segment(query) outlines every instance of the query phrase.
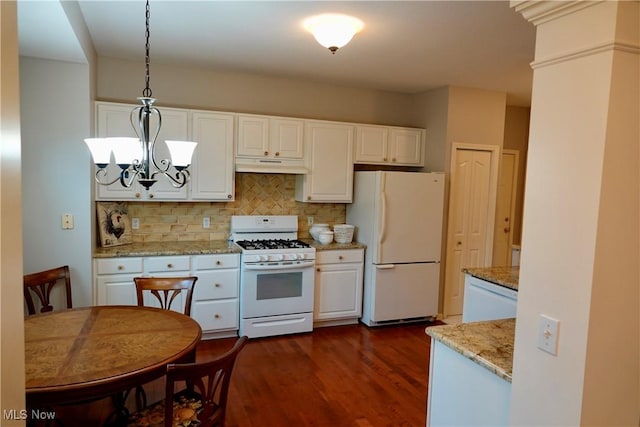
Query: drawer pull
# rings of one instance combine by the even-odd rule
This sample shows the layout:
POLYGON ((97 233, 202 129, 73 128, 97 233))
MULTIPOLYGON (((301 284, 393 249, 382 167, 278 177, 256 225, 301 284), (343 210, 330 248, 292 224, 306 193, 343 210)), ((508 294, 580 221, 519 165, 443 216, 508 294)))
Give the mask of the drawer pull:
POLYGON ((338 258, 339 260, 343 260, 343 256, 341 254, 338 258))
POLYGON ((221 316, 220 315, 216 313, 214 316, 215 319, 219 319, 221 316))
POLYGON ((119 271, 124 270, 124 266, 120 265, 118 265, 117 268, 119 271))
POLYGON ((172 263, 168 263, 167 266, 167 268, 173 268, 174 267, 172 263))
POLYGON ((214 287, 219 288, 222 286, 218 283, 216 283, 215 282, 214 287))
POLYGON ((223 263, 219 260, 217 260, 216 263, 216 265, 220 265, 223 263))
POLYGON ((316 271, 319 272, 322 270, 319 268, 318 267, 316 271))

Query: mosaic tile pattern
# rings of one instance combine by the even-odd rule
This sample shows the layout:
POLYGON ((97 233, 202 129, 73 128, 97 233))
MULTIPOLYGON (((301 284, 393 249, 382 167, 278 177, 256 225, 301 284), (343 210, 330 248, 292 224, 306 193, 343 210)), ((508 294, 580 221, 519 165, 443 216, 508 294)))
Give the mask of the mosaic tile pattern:
POLYGON ((132 231, 132 243, 191 241, 203 241, 226 240, 230 230, 230 220, 232 215, 295 215, 299 217, 298 234, 300 238, 310 238, 306 217, 313 216, 316 223, 340 224, 346 221, 346 205, 327 203, 304 203, 295 201, 295 175, 283 174, 236 173, 235 201, 229 202, 129 202, 129 218, 139 218, 140 228, 132 231), (208 229, 202 228, 202 219, 209 215, 212 226, 208 229))

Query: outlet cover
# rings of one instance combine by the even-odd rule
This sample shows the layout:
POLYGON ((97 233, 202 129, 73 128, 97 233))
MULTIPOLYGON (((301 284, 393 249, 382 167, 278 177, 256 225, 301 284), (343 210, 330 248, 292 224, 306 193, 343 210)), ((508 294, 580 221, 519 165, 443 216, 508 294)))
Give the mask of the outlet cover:
POLYGON ((559 320, 541 314, 539 320, 538 343, 538 348, 553 355, 557 355, 558 336, 559 328, 559 320))
POLYGON ((210 228, 211 224, 210 223, 210 217, 203 217, 203 221, 202 224, 203 228, 210 228))

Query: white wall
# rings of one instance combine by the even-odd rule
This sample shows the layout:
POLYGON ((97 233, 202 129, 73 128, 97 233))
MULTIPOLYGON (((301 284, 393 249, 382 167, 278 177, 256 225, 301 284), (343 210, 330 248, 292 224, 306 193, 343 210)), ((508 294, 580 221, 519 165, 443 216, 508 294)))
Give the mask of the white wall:
MULTIPOLYGON (((414 116, 411 103, 412 95, 324 84, 292 79, 269 77, 255 74, 224 72, 207 69, 164 64, 152 62, 150 71, 152 95, 158 99, 158 106, 171 106, 189 108, 290 116, 308 118, 406 126, 417 126, 412 120, 414 116)), ((144 63, 141 57, 139 62, 103 57, 98 59, 98 82, 97 99, 134 103, 144 87, 144 63)))
MULTIPOLYGON (((0 410, 21 410, 25 408, 24 384, 24 343, 22 273, 22 236, 20 126, 17 18, 15 2, 0 1, 0 196, 0 410)), ((24 421, 3 419, 0 423, 3 427, 18 426, 24 425, 24 421)))
POLYGON ((90 105, 88 65, 31 58, 20 58, 21 109, 23 162, 23 202, 24 272, 31 273, 66 264, 70 266, 74 306, 86 306, 92 304, 91 283, 91 257, 92 245, 91 223, 93 212, 91 198, 91 186, 90 155, 82 139, 91 135, 90 124, 92 120, 90 105), (73 214, 75 222, 74 230, 61 229, 61 216, 65 213, 73 214))
POLYGON ((564 4, 557 2, 523 2, 518 5, 525 16, 537 24, 537 33, 524 215, 521 264, 512 389, 511 425, 578 425, 637 426, 639 421, 640 381, 639 263, 640 259, 639 201, 640 197, 639 116, 640 39, 638 2, 604 2, 564 4), (537 349, 540 313, 560 320, 558 351, 555 356, 537 349))

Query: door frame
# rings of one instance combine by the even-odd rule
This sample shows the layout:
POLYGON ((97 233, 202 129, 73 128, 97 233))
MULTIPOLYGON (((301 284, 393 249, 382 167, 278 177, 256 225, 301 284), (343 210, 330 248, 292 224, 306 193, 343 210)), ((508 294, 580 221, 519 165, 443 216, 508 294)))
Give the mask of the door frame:
POLYGON ((509 215, 511 219, 509 226, 510 230, 508 240, 508 248, 507 259, 510 266, 512 262, 512 252, 514 236, 514 227, 516 208, 516 203, 518 190, 519 174, 519 157, 520 151, 513 149, 502 149, 500 156, 500 174, 502 170, 502 156, 506 154, 514 156, 514 167, 512 183, 511 202, 509 215))
MULTIPOLYGON (((451 146, 451 152, 449 168, 450 182, 448 194, 447 211, 447 227, 445 253, 445 266, 443 270, 446 272, 446 263, 450 262, 449 255, 449 251, 450 245, 455 245, 451 228, 453 211, 451 208, 451 193, 455 187, 456 181, 455 167, 456 163, 458 150, 462 150, 485 151, 490 153, 491 159, 490 184, 488 199, 488 206, 489 211, 487 217, 487 238, 485 244, 484 266, 490 266, 492 261, 493 253, 493 246, 495 227, 495 218, 497 195, 497 190, 501 150, 501 146, 497 145, 474 144, 457 142, 453 142, 451 146)), ((446 290, 452 285, 446 281, 446 273, 444 278, 443 307, 443 315, 445 319, 448 314, 448 302, 446 296, 449 292, 446 290)))

